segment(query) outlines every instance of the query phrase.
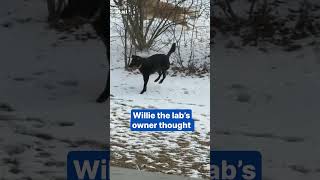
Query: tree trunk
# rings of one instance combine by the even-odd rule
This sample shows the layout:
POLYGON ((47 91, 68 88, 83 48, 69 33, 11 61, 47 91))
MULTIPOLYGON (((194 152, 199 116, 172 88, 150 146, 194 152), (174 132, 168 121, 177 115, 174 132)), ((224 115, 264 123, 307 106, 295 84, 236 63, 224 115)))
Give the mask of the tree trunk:
POLYGON ((255 5, 257 0, 252 0, 249 12, 249 19, 252 19, 254 11, 255 5))
POLYGON ((50 22, 53 18, 54 20, 55 14, 55 0, 47 0, 47 7, 49 16, 48 14, 48 19, 50 22))
POLYGON ((238 18, 235 14, 229 1, 230 0, 225 0, 227 8, 228 13, 230 14, 233 20, 238 20, 238 18))

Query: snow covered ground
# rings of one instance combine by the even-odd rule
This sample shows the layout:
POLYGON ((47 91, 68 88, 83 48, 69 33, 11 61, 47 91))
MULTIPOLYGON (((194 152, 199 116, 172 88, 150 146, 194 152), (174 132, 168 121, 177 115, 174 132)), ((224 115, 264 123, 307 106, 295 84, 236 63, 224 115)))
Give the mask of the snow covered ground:
MULTIPOLYGON (((70 34, 60 33, 49 28, 46 21, 47 11, 45 1, 39 0, 26 1, 22 2, 18 0, 6 0, 1 3, 0 14, 0 44, 1 54, 0 79, 0 179, 33 179, 37 180, 50 179, 66 179, 66 161, 67 153, 72 150, 87 150, 106 149, 107 131, 106 117, 109 110, 105 104, 95 104, 95 99, 103 89, 106 76, 105 65, 105 49, 102 43, 96 39, 90 26, 86 26, 70 34)), ((116 179, 128 175, 123 168, 121 172, 110 172, 116 179)), ((128 174, 133 177, 133 173, 138 173, 140 177, 144 176, 143 171, 132 172, 128 174)), ((182 139, 180 145, 185 144, 188 148, 188 143, 182 139)), ((159 178, 168 178, 160 175, 159 178)))
POLYGON ((136 170, 120 168, 111 167, 111 172, 110 179, 113 180, 122 180, 126 179, 135 180, 199 180, 199 179, 184 177, 182 176, 166 175, 162 173, 158 173, 154 172, 155 173, 149 172, 144 172, 136 170))
MULTIPOLYGON (((110 126, 112 159, 110 164, 122 167, 137 168, 149 171, 161 172, 169 174, 179 174, 194 177, 209 178, 210 124, 210 79, 209 74, 205 74, 201 77, 195 76, 188 76, 181 74, 174 74, 171 69, 166 79, 160 84, 153 82, 157 75, 151 75, 148 85, 147 91, 141 95, 139 94, 143 86, 143 80, 142 76, 138 71, 130 72, 124 70, 123 47, 121 39, 118 31, 121 26, 121 20, 119 15, 116 10, 111 19, 111 111, 111 121, 110 126), (173 109, 192 109, 195 122, 196 131, 192 133, 188 132, 131 132, 129 124, 130 120, 130 112, 132 108, 173 109)), ((194 37, 195 43, 195 58, 200 64, 204 62, 210 63, 210 47, 209 43, 210 31, 209 22, 207 17, 204 15, 196 22, 197 30, 194 37)), ((193 35, 189 30, 181 41, 181 52, 186 64, 190 53, 190 47, 182 44, 189 44, 193 35)), ((160 47, 164 45, 159 43, 148 52, 138 52, 139 55, 148 56, 157 53, 166 53, 169 51, 171 44, 167 47, 156 49, 160 47)), ((175 52, 170 58, 170 62, 175 62, 177 57, 175 52)), ((167 37, 165 33, 161 38, 162 42, 167 42, 167 37)))
POLYGON ((95 103, 95 99, 103 89, 106 76, 105 65, 105 49, 102 43, 96 39, 89 39, 85 37, 87 32, 94 34, 90 26, 76 31, 71 35, 57 32, 49 28, 46 22, 47 11, 46 2, 41 0, 22 1, 18 0, 5 0, 1 2, 0 13, 0 57, 1 61, 0 70, 0 179, 36 179, 40 180, 47 179, 66 179, 66 164, 67 153, 71 150, 102 149, 106 148, 106 121, 107 109, 106 105, 95 103), (75 37, 79 37, 84 40, 75 40, 75 37))
MULTIPOLYGON (((0 9, 0 47, 1 51, 0 80, 0 179, 65 179, 65 162, 68 151, 79 149, 104 149, 106 142, 106 122, 107 106, 94 103, 94 99, 104 87, 105 77, 105 49, 100 41, 86 38, 86 32, 92 32, 89 26, 70 35, 57 32, 48 28, 46 21, 46 10, 45 1, 39 0, 22 1, 18 0, 3 0, 0 9), (75 36, 82 37, 83 41, 75 40, 75 36)), ((214 57, 216 75, 214 93, 214 112, 214 137, 211 141, 216 149, 233 150, 261 150, 263 158, 263 174, 265 180, 301 179, 318 180, 320 175, 320 159, 318 155, 320 151, 319 121, 320 61, 319 46, 305 46, 300 50, 292 52, 285 52, 276 47, 267 47, 268 53, 249 48, 239 50, 224 48, 228 41, 226 37, 217 36, 214 57)), ((112 86, 113 95, 112 99, 113 119, 111 123, 112 145, 119 166, 144 169, 150 171, 156 171, 152 167, 158 168, 161 172, 199 176, 208 172, 205 165, 208 161, 209 141, 209 111, 204 110, 209 104, 209 98, 204 99, 202 92, 209 90, 208 77, 199 78, 169 75, 162 85, 150 82, 144 99, 138 94, 142 86, 141 74, 131 73, 124 74, 121 68, 114 66, 112 75, 117 75, 120 82, 130 82, 118 87, 112 86), (196 122, 197 132, 193 134, 185 133, 133 133, 128 131, 128 110, 134 107, 141 107, 143 102, 144 107, 177 107, 194 109, 195 117, 200 120, 196 122), (195 86, 182 87, 196 83, 202 86, 200 90, 195 86), (165 92, 165 97, 159 95, 165 92)))
POLYGON ((215 149, 226 150, 256 150, 261 151, 263 160, 263 180, 282 180, 286 179, 295 180, 307 179, 317 180, 320 176, 320 155, 319 117, 320 97, 320 64, 319 39, 312 39, 318 42, 313 46, 305 45, 308 43, 302 42, 303 48, 297 51, 287 52, 278 47, 265 45, 267 52, 260 51, 255 48, 245 47, 241 49, 231 49, 225 47, 229 42, 229 38, 218 34, 214 51, 217 78, 214 83, 213 115, 214 129, 214 138, 210 140, 215 149))

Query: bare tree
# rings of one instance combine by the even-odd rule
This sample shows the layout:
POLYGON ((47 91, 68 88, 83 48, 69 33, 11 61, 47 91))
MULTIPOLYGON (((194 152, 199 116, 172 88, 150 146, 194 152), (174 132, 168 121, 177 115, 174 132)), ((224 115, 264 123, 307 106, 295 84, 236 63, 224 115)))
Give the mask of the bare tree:
POLYGON ((179 24, 187 26, 187 14, 191 14, 190 8, 180 7, 180 5, 186 0, 180 0, 173 4, 171 3, 153 0, 146 1, 142 0, 126 0, 128 1, 113 0, 120 10, 123 22, 125 29, 127 29, 129 37, 133 45, 139 50, 149 49, 155 42, 156 39, 163 33, 167 31, 169 27, 179 24), (163 11, 162 7, 166 6, 167 10, 163 11))
POLYGON ((66 6, 66 1, 64 0, 47 0, 47 8, 49 13, 48 20, 51 21, 58 19, 60 14, 65 6, 66 6))
POLYGON ((252 19, 254 11, 257 1, 258 0, 251 0, 251 3, 249 13, 249 19, 252 19))
POLYGON ((221 8, 226 16, 227 17, 232 20, 234 21, 238 20, 238 16, 234 13, 232 6, 229 0, 217 0, 215 4, 216 5, 221 8))

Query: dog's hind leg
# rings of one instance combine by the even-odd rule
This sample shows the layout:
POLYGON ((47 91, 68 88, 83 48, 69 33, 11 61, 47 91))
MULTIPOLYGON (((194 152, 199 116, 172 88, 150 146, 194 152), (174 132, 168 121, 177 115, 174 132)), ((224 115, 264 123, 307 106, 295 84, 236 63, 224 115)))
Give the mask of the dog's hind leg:
POLYGON ((109 74, 106 85, 104 90, 98 98, 97 98, 96 102, 101 103, 105 102, 109 97, 110 93, 110 76, 109 74))
POLYGON ((145 92, 146 92, 147 88, 147 84, 149 79, 149 75, 145 75, 147 74, 143 75, 144 81, 144 85, 143 90, 139 93, 142 94, 145 92))
POLYGON ((159 82, 160 85, 166 77, 166 75, 167 71, 163 71, 162 73, 163 77, 159 82))
POLYGON ((160 78, 162 74, 162 72, 160 71, 158 72, 159 76, 153 81, 156 82, 157 82, 160 78))

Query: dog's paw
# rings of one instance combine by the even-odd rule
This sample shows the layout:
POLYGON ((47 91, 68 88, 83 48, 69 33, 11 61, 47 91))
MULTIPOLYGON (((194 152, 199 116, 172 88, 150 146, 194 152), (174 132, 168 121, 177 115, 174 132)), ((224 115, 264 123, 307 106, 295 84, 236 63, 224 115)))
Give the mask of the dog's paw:
POLYGON ((97 99, 96 100, 97 103, 103 103, 108 100, 109 96, 107 97, 100 97, 97 99))

